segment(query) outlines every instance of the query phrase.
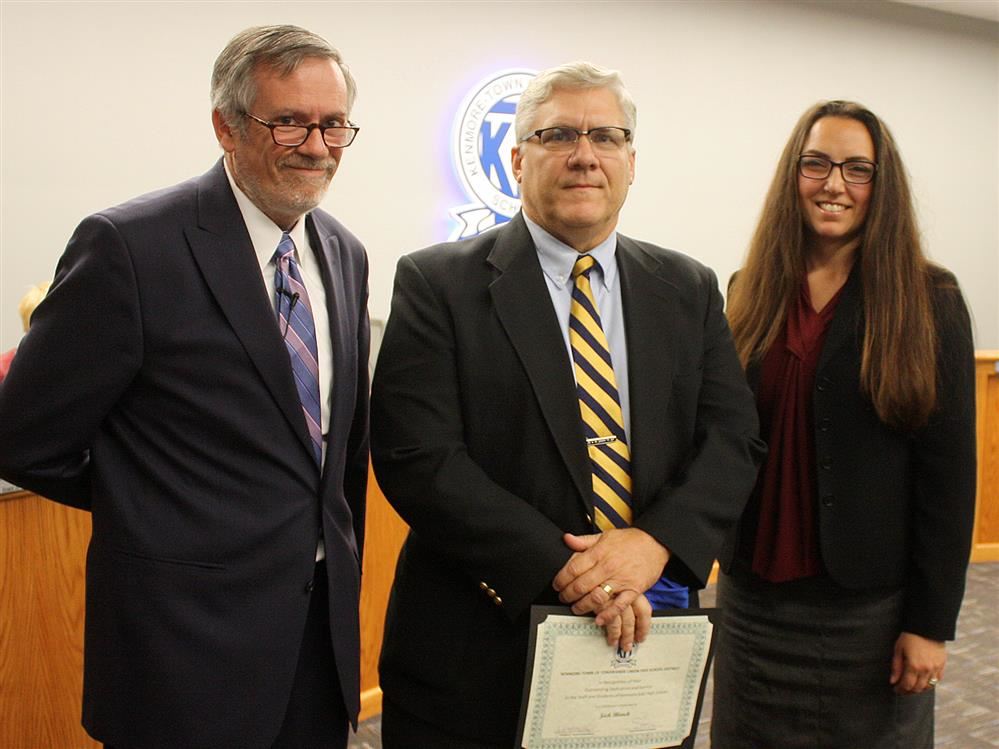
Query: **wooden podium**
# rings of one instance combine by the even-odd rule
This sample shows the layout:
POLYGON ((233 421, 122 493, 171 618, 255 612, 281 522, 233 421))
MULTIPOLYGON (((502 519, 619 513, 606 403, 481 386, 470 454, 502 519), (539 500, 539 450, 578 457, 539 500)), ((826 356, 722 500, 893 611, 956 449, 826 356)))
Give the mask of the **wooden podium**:
MULTIPOLYGON (((90 534, 90 514, 44 500, 24 491, 0 496, 0 724, 1 749, 70 749, 100 747, 81 728, 82 649, 85 553, 90 534)), ((398 554, 407 528, 389 506, 372 477, 369 484, 366 539, 361 604, 361 665, 362 719, 381 712, 381 693, 378 687, 377 662, 383 634, 384 614, 398 554)), ((999 351, 985 351, 977 355, 977 394, 979 483, 972 561, 999 561, 999 351)))

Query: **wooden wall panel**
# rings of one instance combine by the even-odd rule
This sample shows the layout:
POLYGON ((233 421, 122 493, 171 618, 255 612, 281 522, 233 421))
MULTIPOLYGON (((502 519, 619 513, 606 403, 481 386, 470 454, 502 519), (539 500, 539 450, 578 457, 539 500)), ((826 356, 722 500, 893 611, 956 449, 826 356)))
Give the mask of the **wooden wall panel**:
POLYGON ((408 530, 407 526, 391 507, 378 487, 373 474, 369 475, 362 585, 360 606, 361 628, 361 720, 381 713, 381 691, 378 686, 377 664, 383 637, 385 612, 394 574, 397 557, 408 530))
POLYGON ((89 738, 80 724, 81 716, 85 552, 91 532, 90 515, 22 492, 0 498, 0 680, 0 747, 7 749, 89 748, 101 746, 89 738))
POLYGON ((976 358, 976 390, 978 461, 978 486, 976 504, 976 514, 972 553, 972 561, 999 561, 999 350, 977 352, 976 358))

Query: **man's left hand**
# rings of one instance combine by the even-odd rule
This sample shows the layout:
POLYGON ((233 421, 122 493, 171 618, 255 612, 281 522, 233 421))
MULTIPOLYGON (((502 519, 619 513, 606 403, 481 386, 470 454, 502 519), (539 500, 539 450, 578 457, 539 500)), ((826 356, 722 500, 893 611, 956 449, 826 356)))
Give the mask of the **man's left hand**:
POLYGON ((613 648, 620 650, 626 653, 631 652, 635 644, 643 642, 651 629, 652 609, 651 605, 644 595, 639 595, 628 608, 623 611, 622 615, 611 620, 605 627, 605 633, 607 644, 613 648))
POLYGON ((609 529, 602 533, 583 536, 564 534, 563 539, 567 546, 575 552, 554 579, 553 585, 563 603, 571 604, 574 614, 597 613, 596 624, 606 626, 632 606, 633 602, 658 580, 669 559, 669 551, 646 532, 636 528, 609 529))

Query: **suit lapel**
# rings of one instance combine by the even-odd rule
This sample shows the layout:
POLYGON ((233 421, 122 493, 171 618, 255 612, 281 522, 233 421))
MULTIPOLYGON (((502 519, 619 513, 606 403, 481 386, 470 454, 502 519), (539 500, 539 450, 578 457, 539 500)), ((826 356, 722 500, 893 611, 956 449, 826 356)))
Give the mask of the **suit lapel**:
POLYGON ((825 339, 816 372, 821 372, 836 353, 847 344, 856 341, 859 333, 858 325, 862 311, 862 281, 859 268, 860 263, 858 258, 844 286, 825 339))
POLYGON ((505 226, 497 230, 497 237, 487 261, 499 272, 489 288, 497 315, 526 372, 550 431, 588 512, 592 514, 591 477, 584 436, 570 363, 533 242, 519 213, 505 226))
POLYGON ((668 452, 669 448, 663 441, 675 364, 672 352, 676 351, 676 289, 665 275, 662 265, 631 239, 619 235, 617 251, 627 343, 631 421, 631 437, 633 494, 638 512, 647 487, 654 483, 650 478, 653 462, 668 452))
MULTIPOLYGON (((351 333, 349 326, 353 317, 346 308, 347 298, 340 259, 340 240, 336 234, 322 226, 310 214, 307 218, 306 230, 316 254, 325 289, 327 310, 332 349, 332 369, 334 376, 338 373, 342 376, 355 372, 356 350, 356 335, 351 333)), ((348 416, 353 418, 353 398, 347 399, 347 395, 353 393, 354 378, 347 382, 334 384, 331 394, 329 435, 346 435, 349 431, 349 421, 344 421, 348 416)))
POLYGON ((282 412, 311 455, 312 447, 285 348, 250 239, 220 160, 213 169, 200 180, 198 194, 198 226, 186 228, 185 233, 193 255, 211 292, 282 412))

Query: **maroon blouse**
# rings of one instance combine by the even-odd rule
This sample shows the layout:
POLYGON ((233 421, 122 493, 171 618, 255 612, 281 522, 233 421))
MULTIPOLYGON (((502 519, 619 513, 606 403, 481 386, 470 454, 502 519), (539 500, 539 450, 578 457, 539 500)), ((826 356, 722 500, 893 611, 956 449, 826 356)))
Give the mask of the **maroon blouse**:
POLYGON ((758 482, 759 516, 751 568, 758 575, 771 582, 783 582, 821 574, 824 570, 820 554, 816 498, 816 471, 812 403, 812 390, 824 339, 842 291, 838 291, 820 312, 815 312, 811 304, 807 281, 804 281, 794 305, 790 307, 785 327, 763 359, 758 398, 762 435, 769 445, 769 454, 758 482))

